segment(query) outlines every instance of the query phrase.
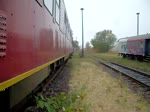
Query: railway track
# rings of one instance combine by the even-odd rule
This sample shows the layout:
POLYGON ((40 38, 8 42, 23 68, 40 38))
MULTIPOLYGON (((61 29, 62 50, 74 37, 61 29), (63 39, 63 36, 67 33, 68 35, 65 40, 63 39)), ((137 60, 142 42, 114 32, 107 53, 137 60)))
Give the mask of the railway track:
POLYGON ((150 74, 145 72, 140 71, 135 69, 120 65, 121 64, 117 64, 112 62, 111 61, 110 66, 113 66, 111 67, 123 74, 131 78, 144 85, 145 86, 149 87, 150 89, 150 74))
POLYGON ((101 63, 102 64, 110 68, 115 70, 116 71, 117 71, 122 74, 127 76, 128 77, 132 78, 132 79, 141 84, 149 88, 150 90, 150 73, 145 72, 135 69, 125 66, 112 62, 109 62, 103 59, 100 59, 100 57, 93 56, 89 56, 89 57, 94 59, 101 63))
POLYGON ((126 82, 128 87, 134 92, 136 93, 140 93, 144 99, 146 99, 150 104, 150 73, 141 71, 136 69, 121 65, 116 63, 110 62, 104 59, 101 59, 100 57, 88 55, 90 56, 87 56, 97 61, 101 64, 109 68, 114 70, 115 71, 119 73, 112 73, 107 69, 113 77, 118 78, 120 78, 120 75, 123 82, 124 81, 126 82))

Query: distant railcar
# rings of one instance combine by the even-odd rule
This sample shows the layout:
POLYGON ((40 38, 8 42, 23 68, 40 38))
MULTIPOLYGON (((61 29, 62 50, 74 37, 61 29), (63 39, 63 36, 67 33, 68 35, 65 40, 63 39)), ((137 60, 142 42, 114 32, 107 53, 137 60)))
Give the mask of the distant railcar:
POLYGON ((129 57, 133 59, 142 60, 150 57, 150 34, 144 34, 146 35, 141 35, 129 37, 126 38, 126 41, 123 41, 122 38, 120 42, 119 40, 119 45, 122 47, 119 47, 119 54, 121 54, 125 59, 125 57, 129 57))
POLYGON ((42 81, 47 77, 48 77, 50 72, 58 65, 63 63, 73 52, 72 41, 73 41, 72 37, 72 33, 64 2, 64 0, 0 0, 0 92, 0 101, 1 109, 6 112, 8 107, 12 108, 13 107, 30 93, 31 93, 34 88, 42 81))

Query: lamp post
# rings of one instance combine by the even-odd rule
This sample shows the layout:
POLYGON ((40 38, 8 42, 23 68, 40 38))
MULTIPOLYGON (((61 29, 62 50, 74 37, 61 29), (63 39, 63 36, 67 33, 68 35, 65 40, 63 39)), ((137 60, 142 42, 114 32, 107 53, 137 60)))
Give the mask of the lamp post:
POLYGON ((83 29, 84 31, 83 26, 83 12, 84 8, 79 9, 81 10, 82 20, 82 57, 84 57, 84 32, 83 29))
POLYGON ((137 35, 139 35, 139 14, 141 13, 136 13, 137 15, 137 35))

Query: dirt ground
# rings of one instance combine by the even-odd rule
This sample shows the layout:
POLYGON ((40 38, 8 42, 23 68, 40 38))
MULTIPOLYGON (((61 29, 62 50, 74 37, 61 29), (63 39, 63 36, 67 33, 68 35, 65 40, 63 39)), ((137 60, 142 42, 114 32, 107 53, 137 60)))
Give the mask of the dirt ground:
POLYGON ((84 91, 83 103, 84 102, 88 104, 89 104, 88 110, 86 111, 91 112, 150 112, 150 104, 148 104, 141 96, 139 92, 139 94, 135 94, 120 80, 122 79, 116 79, 112 77, 101 68, 103 67, 97 66, 93 63, 88 62, 84 61, 86 62, 81 62, 77 65, 79 66, 73 67, 73 69, 71 75, 70 84, 69 82, 70 90, 72 91, 82 89, 81 91, 84 91))

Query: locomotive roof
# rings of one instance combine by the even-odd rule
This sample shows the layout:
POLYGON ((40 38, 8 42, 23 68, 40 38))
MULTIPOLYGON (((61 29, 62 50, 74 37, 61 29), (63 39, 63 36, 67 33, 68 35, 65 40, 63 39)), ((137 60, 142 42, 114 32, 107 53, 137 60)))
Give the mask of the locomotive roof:
POLYGON ((146 39, 150 38, 150 34, 142 34, 144 35, 140 35, 128 37, 126 38, 129 40, 142 39, 146 39))
POLYGON ((119 39, 118 42, 127 42, 127 38, 122 38, 124 39, 119 39))
POLYGON ((121 38, 116 41, 118 42, 125 42, 129 40, 143 39, 150 39, 150 33, 148 33, 146 34, 138 35, 134 36, 121 38))

